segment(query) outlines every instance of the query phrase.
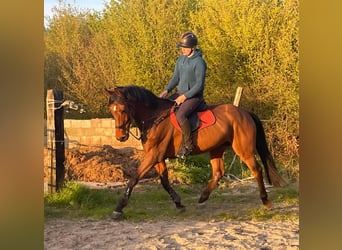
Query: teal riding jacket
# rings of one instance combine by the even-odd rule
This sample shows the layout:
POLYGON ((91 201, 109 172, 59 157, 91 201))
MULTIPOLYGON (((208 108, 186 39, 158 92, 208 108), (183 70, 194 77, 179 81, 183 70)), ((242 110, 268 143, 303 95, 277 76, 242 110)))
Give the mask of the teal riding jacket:
POLYGON ((174 70, 173 76, 167 86, 167 91, 170 92, 177 86, 177 92, 185 95, 187 99, 194 97, 203 97, 203 93, 204 89, 206 72, 207 67, 205 62, 202 57, 202 51, 196 48, 193 55, 189 57, 182 55, 178 57, 174 70))

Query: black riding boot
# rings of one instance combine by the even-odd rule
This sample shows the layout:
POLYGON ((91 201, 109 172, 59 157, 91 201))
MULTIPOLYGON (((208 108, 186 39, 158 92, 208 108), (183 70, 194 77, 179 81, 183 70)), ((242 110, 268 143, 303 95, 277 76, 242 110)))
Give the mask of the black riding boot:
POLYGON ((181 126, 182 134, 182 139, 181 144, 178 151, 177 156, 178 157, 182 159, 185 159, 186 156, 190 155, 191 151, 192 153, 193 147, 191 133, 191 128, 190 123, 187 119, 181 126))

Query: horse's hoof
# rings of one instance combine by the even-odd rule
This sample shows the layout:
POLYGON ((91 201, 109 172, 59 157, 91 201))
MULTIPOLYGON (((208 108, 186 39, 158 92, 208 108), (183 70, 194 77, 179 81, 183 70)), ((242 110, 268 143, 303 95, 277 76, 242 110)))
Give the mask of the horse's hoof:
POLYGON ((178 211, 181 213, 186 211, 186 207, 184 206, 180 206, 182 207, 177 207, 178 211))
POLYGON ((268 202, 264 204, 264 209, 267 210, 272 210, 272 203, 270 201, 266 201, 268 202))
POLYGON ((210 195, 205 193, 201 195, 198 201, 198 204, 202 204, 206 202, 208 200, 209 196, 210 195))
POLYGON ((202 197, 198 200, 198 204, 205 204, 208 199, 209 198, 202 198, 202 197))
POLYGON ((201 202, 203 203, 197 203, 197 209, 204 209, 206 206, 206 202, 201 202))
POLYGON ((123 213, 121 212, 113 211, 112 215, 111 216, 112 219, 115 220, 123 220, 124 216, 123 218, 123 213))

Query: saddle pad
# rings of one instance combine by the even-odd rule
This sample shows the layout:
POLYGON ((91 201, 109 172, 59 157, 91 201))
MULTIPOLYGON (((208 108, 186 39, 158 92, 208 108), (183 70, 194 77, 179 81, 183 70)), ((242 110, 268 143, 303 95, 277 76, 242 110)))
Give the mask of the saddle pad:
MULTIPOLYGON (((199 120, 199 125, 198 130, 212 125, 215 123, 216 119, 212 111, 208 109, 207 110, 198 112, 196 113, 199 120)), ((176 116, 173 110, 172 109, 170 117, 172 125, 175 127, 179 130, 181 130, 181 129, 176 118, 176 116)))

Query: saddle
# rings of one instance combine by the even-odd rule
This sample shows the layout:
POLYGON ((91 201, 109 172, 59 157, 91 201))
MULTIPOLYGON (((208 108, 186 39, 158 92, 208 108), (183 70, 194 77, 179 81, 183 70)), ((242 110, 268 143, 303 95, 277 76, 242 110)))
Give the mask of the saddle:
MULTIPOLYGON (((216 119, 213 113, 210 109, 204 109, 206 110, 202 110, 195 112, 188 118, 190 123, 192 132, 193 132, 212 125, 215 123, 216 119)), ((172 108, 171 111, 170 115, 170 119, 172 124, 176 129, 181 130, 180 126, 176 118, 175 112, 176 112, 174 108, 172 108)))

